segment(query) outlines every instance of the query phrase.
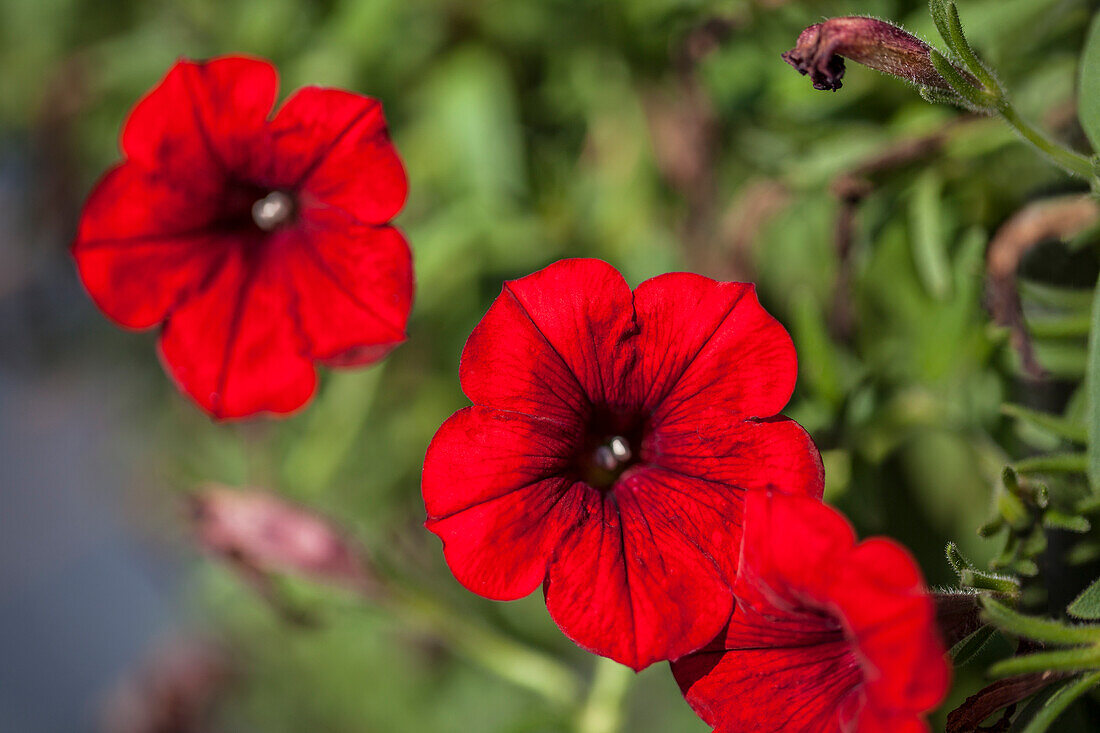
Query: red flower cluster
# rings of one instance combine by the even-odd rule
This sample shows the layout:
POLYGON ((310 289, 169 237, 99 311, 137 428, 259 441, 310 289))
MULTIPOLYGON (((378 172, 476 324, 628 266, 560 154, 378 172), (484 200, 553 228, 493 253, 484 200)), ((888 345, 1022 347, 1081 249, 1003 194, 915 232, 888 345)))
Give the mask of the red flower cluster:
POLYGON ((307 402, 315 388, 314 360, 336 366, 370 363, 404 340, 413 287, 410 252, 403 236, 387 223, 403 206, 407 190, 404 170, 389 138, 379 102, 341 90, 306 87, 293 94, 271 118, 277 91, 277 72, 268 62, 228 56, 205 63, 182 61, 133 109, 122 134, 123 161, 102 177, 85 206, 73 250, 82 281, 100 308, 121 326, 141 329, 163 323, 159 346, 165 365, 183 389, 216 418, 242 417, 262 410, 285 414, 307 402))
POLYGON ((929 730, 922 716, 943 701, 951 674, 935 624, 935 610, 915 562, 903 548, 888 539, 871 539, 857 544, 853 531, 841 514, 816 501, 756 491, 747 500, 739 572, 734 587, 738 605, 724 631, 706 647, 673 663, 672 669, 689 703, 717 733, 752 731, 783 733, 916 733, 929 730))
POLYGON ((549 612, 564 632, 583 647, 637 669, 696 650, 719 632, 731 614, 744 493, 755 488, 819 497, 823 488, 821 463, 813 442, 795 422, 775 416, 791 396, 797 372, 793 344, 781 325, 761 308, 751 285, 717 282, 692 274, 666 274, 643 283, 633 293, 618 272, 599 260, 566 260, 507 285, 468 340, 461 362, 461 384, 474 405, 458 412, 442 426, 428 450, 422 479, 429 529, 443 539, 447 561, 460 583, 491 599, 518 599, 543 584, 549 612))
POLYGON ((468 340, 461 362, 461 382, 473 404, 445 421, 428 450, 422 479, 428 528, 443 539, 446 559, 457 579, 470 590, 493 599, 518 599, 542 583, 550 616, 580 646, 638 669, 658 660, 670 660, 691 705, 718 731, 916 731, 924 728, 921 716, 943 698, 949 673, 933 623, 933 607, 914 562, 899 546, 881 539, 857 544, 845 519, 819 502, 823 477, 817 449, 797 423, 775 415, 791 397, 796 371, 794 348, 783 328, 760 307, 751 285, 720 283, 690 274, 663 275, 643 283, 632 293, 617 271, 597 260, 572 260, 509 283, 468 340))
MULTIPOLYGON (((444 422, 427 450, 422 485, 429 529, 443 540, 446 560, 462 585, 490 599, 516 599, 542 585, 549 614, 578 645, 638 669, 668 659, 689 703, 717 731, 914 733, 928 729, 922 717, 944 697, 950 675, 919 569, 902 547, 881 538, 858 543, 843 517, 820 503, 824 477, 818 451, 802 427, 778 414, 792 395, 797 369, 793 344, 781 325, 761 308, 752 285, 718 282, 684 272, 655 277, 632 291, 617 270, 598 260, 568 260, 506 285, 466 344, 461 363, 461 385, 473 403, 444 422)), ((266 61, 227 57, 206 63, 180 62, 134 110, 121 137, 125 159, 100 181, 87 203, 73 249, 81 278, 104 313, 128 328, 162 325, 160 348, 165 364, 186 392, 217 418, 292 411, 308 400, 315 387, 314 362, 346 366, 374 361, 403 340, 412 294, 411 256, 402 235, 388 223, 405 202, 406 179, 376 101, 343 91, 307 87, 293 94, 273 116, 277 73, 266 61)), ((283 566, 290 555, 223 522, 204 527, 215 545, 244 538, 283 566)), ((333 573, 359 579, 342 555, 333 573)))

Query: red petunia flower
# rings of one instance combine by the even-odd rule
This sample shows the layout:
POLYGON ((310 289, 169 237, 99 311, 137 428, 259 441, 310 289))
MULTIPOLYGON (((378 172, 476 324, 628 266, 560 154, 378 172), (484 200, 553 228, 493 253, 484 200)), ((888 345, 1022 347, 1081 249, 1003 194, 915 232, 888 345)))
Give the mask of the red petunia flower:
POLYGON ((819 497, 823 488, 820 458, 809 436, 793 421, 774 416, 789 400, 797 376, 793 343, 780 324, 761 308, 752 285, 716 282, 694 274, 668 274, 644 282, 633 293, 618 271, 598 260, 567 260, 507 284, 468 340, 461 361, 461 385, 474 404, 445 421, 429 447, 422 476, 428 528, 443 540, 446 559, 458 581, 477 594, 504 601, 528 595, 542 582, 549 612, 565 633, 582 647, 638 669, 697 649, 719 632, 731 613, 744 491, 765 488, 819 497))
POLYGON ((744 534, 738 575, 734 587, 738 604, 726 628, 710 645, 673 663, 672 670, 692 708, 718 733, 748 731, 794 733, 916 733, 930 730, 922 716, 943 701, 951 673, 935 624, 934 602, 925 589, 919 568, 906 550, 889 539, 875 538, 857 544, 853 529, 837 511, 809 499, 754 491, 746 501, 744 534))
POLYGON ((315 387, 314 361, 336 366, 374 362, 403 340, 413 288, 410 251, 402 235, 387 223, 401 209, 408 189, 404 170, 388 135, 378 101, 341 90, 306 87, 295 92, 272 117, 278 82, 274 66, 262 60, 227 57, 203 63, 180 61, 133 110, 120 137, 125 159, 100 179, 85 206, 73 249, 81 280, 101 310, 120 325, 138 330, 163 323, 159 346, 163 362, 183 390, 217 418, 242 417, 259 411, 290 412, 308 401, 315 387))

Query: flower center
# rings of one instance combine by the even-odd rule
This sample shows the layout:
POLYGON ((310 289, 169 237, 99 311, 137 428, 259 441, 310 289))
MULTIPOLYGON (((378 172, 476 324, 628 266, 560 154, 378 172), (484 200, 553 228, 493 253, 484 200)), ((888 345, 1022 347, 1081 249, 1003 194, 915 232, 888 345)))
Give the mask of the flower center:
POLYGON ((597 447, 593 455, 593 461, 597 467, 609 472, 615 472, 621 470, 633 455, 629 444, 623 436, 613 436, 604 444, 597 447))
POLYGON ((294 202, 290 195, 281 191, 272 191, 263 198, 258 200, 252 205, 251 212, 253 220, 262 231, 271 231, 284 224, 290 220, 294 213, 294 202))
POLYGON ((578 462, 578 467, 581 480, 596 489, 603 491, 611 489, 625 471, 637 461, 635 453, 630 440, 623 436, 615 434, 589 444, 589 448, 581 453, 578 462))

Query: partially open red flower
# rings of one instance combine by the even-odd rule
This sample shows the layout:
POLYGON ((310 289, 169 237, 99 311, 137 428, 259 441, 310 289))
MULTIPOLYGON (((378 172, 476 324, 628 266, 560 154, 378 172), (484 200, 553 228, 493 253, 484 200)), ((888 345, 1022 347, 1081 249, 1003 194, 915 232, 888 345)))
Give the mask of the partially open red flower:
POLYGON ((671 664, 674 674, 691 706, 718 733, 749 731, 784 733, 915 733, 929 730, 923 714, 939 705, 948 689, 950 672, 935 625, 935 604, 925 589, 919 568, 905 549, 888 539, 874 538, 857 544, 853 529, 838 512, 813 500, 755 491, 747 499, 739 572, 734 587, 738 605, 722 634, 704 648, 671 664))
POLYGON ((815 446, 798 424, 775 415, 791 397, 797 371, 793 344, 781 325, 761 308, 752 285, 720 282, 681 272, 644 281, 633 293, 620 274, 603 261, 566 260, 507 284, 467 342, 461 361, 461 386, 475 405, 459 411, 443 424, 429 447, 422 477, 429 529, 441 537, 448 564, 462 585, 488 598, 507 600, 526 596, 542 583, 549 612, 562 630, 582 647, 639 669, 659 660, 676 658, 706 644, 724 625, 734 604, 731 589, 739 546, 743 495, 747 490, 762 488, 820 497, 823 471, 815 446))
POLYGON ((227 56, 204 63, 180 61, 132 111, 120 139, 125 159, 102 178, 87 200, 73 249, 80 276, 97 305, 118 324, 139 330, 163 323, 159 352, 178 384, 208 411, 219 418, 242 417, 259 411, 290 412, 308 401, 315 387, 314 361, 339 366, 374 362, 403 340, 413 289, 410 252, 402 235, 387 223, 402 207, 408 190, 404 170, 388 135, 379 102, 347 91, 314 87, 299 89, 270 117, 276 99, 278 74, 269 62, 227 56))

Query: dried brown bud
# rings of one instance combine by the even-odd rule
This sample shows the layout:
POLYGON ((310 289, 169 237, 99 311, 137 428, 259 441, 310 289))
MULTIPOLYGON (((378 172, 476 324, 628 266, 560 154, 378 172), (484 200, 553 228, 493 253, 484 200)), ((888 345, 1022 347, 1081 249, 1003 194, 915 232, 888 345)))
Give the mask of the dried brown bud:
POLYGON ((308 510, 267 492, 256 490, 240 490, 217 486, 198 492, 191 497, 192 520, 199 543, 206 549, 253 573, 281 573, 298 575, 358 590, 366 589, 371 576, 366 570, 361 549, 346 537, 342 530, 308 510))
POLYGON ((936 70, 931 61, 929 45, 893 24, 873 18, 855 16, 835 18, 809 27, 800 34, 795 48, 783 55, 783 59, 804 75, 809 74, 816 90, 839 90, 845 69, 844 58, 909 81, 923 87, 931 87, 950 92, 951 87, 936 70))

